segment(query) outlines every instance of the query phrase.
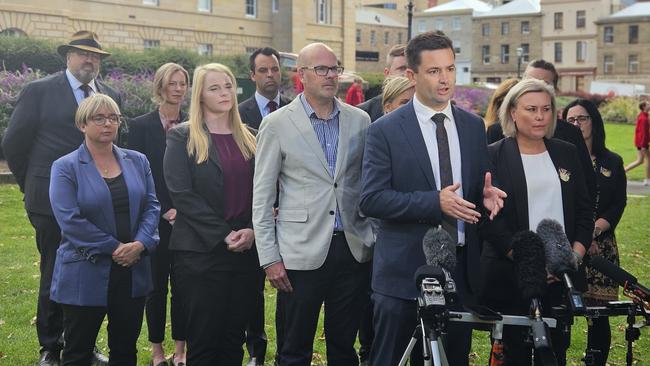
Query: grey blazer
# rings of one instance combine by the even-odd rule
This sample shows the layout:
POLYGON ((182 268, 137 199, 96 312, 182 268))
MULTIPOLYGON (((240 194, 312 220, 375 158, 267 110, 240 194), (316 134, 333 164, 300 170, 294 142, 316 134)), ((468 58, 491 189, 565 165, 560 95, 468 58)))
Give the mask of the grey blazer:
POLYGON ((253 222, 259 259, 262 266, 282 260, 286 268, 292 270, 311 270, 319 268, 325 261, 331 240, 335 221, 334 213, 338 204, 346 238, 352 254, 357 261, 366 262, 371 259, 374 237, 369 219, 360 215, 359 206, 361 183, 361 166, 369 118, 363 111, 337 101, 340 112, 339 119, 339 137, 335 177, 330 176, 326 159, 315 132, 299 98, 295 98, 293 102, 266 117, 257 136, 257 145, 253 201, 253 222), (271 210, 278 194, 279 213, 276 221, 271 210))

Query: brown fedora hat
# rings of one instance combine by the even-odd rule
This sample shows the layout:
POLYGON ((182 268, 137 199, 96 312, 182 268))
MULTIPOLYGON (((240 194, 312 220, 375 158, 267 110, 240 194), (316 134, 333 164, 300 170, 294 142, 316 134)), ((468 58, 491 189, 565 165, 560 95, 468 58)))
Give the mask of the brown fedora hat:
POLYGON ((99 43, 97 34, 90 31, 83 30, 77 32, 73 34, 69 43, 68 44, 60 45, 57 49, 58 53, 65 58, 68 51, 72 48, 96 53, 101 55, 101 59, 110 55, 110 53, 103 50, 100 43, 99 43))

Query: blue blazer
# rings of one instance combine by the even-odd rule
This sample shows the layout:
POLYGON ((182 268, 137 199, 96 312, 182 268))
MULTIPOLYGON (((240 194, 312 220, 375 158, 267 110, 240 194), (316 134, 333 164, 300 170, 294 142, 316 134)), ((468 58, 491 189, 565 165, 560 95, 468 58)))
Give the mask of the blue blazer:
MULTIPOLYGON (((61 229, 62 238, 57 253, 50 294, 52 300, 62 304, 86 306, 106 306, 112 254, 119 245, 111 195, 106 183, 96 168, 86 145, 82 144, 78 149, 60 158, 53 163, 49 193, 54 215, 61 229)), ((155 189, 149 164, 145 156, 140 153, 113 146, 113 151, 120 166, 128 189, 132 239, 143 243, 148 254, 156 248, 159 239, 157 229, 160 207, 155 194, 155 189)), ((146 296, 153 288, 149 256, 145 256, 132 267, 132 297, 146 296)))
MULTIPOLYGON (((372 288, 376 292, 389 296, 405 299, 415 299, 418 294, 413 277, 417 268, 425 263, 421 240, 429 227, 441 224, 441 209, 431 164, 411 99, 408 104, 382 117, 370 125, 366 141, 362 173, 362 195, 360 205, 362 212, 368 216, 380 219, 374 251, 372 288)), ((484 176, 489 164, 483 123, 479 117, 452 106, 453 113, 460 141, 463 191, 464 199, 473 202, 481 210, 484 176)), ((466 297, 476 290, 480 283, 479 278, 480 249, 476 225, 465 224, 467 255, 458 261, 454 278, 466 297)))

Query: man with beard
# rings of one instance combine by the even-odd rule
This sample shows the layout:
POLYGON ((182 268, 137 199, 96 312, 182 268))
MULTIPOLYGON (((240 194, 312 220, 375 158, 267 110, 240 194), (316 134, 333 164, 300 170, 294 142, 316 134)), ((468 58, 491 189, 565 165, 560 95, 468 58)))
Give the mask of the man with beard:
POLYGON ((281 78, 281 71, 279 62, 280 56, 277 50, 269 47, 259 48, 252 53, 249 59, 250 74, 251 78, 256 84, 256 93, 248 99, 240 103, 238 107, 242 121, 253 128, 258 129, 263 118, 280 107, 290 103, 290 99, 280 95, 279 90, 281 78))
MULTIPOLYGON (((8 164, 24 196, 24 204, 30 221, 35 230, 36 243, 40 256, 40 280, 36 322, 38 339, 41 347, 39 365, 44 366, 59 365, 62 346, 63 316, 60 305, 50 300, 50 287, 56 254, 61 239, 59 227, 52 213, 49 196, 50 170, 53 161, 77 149, 85 137, 75 126, 74 118, 78 104, 87 97, 96 93, 107 94, 120 105, 119 95, 112 89, 97 80, 101 59, 111 54, 103 50, 95 33, 88 31, 77 31, 68 43, 58 47, 57 52, 66 59, 66 70, 29 83, 23 89, 16 104, 2 142, 3 151, 8 164)), ((107 363, 107 358, 100 354, 95 354, 95 364, 107 363)))

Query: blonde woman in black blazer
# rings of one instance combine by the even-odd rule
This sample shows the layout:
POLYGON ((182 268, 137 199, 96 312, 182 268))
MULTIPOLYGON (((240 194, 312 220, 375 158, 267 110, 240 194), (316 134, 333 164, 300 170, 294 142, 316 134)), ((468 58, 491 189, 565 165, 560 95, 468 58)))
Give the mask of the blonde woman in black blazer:
POLYGON ((255 137, 240 119, 237 106, 235 77, 225 65, 213 63, 198 67, 194 72, 191 104, 188 121, 170 130, 167 135, 167 147, 164 159, 164 173, 171 200, 177 212, 169 247, 173 254, 173 268, 186 321, 187 363, 192 366, 241 365, 243 360, 244 332, 255 294, 259 264, 254 246, 254 234, 252 228, 252 193, 255 146, 255 137))
MULTIPOLYGON (((550 138, 555 128, 556 111, 553 90, 542 81, 527 79, 514 86, 507 94, 500 111, 500 118, 506 138, 489 146, 488 150, 499 186, 508 195, 501 213, 482 228, 485 240, 481 260, 481 267, 485 284, 481 301, 495 310, 510 314, 528 314, 529 303, 518 294, 512 258, 512 237, 517 232, 536 229, 540 219, 553 218, 562 224, 575 253, 580 257, 584 256, 590 244, 593 227, 592 206, 575 146, 560 140, 550 138), (554 201, 547 207, 540 210, 548 201, 554 201), (539 198, 546 194, 548 199, 539 198)), ((523 343, 525 328, 505 326, 503 336, 506 365, 530 365, 532 348, 523 343)), ((559 365, 565 365, 570 333, 552 329, 551 335, 554 351, 559 365)), ((563 289, 561 281, 548 284, 547 292, 542 301, 545 312, 562 302, 563 289)), ((576 287, 584 288, 584 273, 574 278, 576 287)))

